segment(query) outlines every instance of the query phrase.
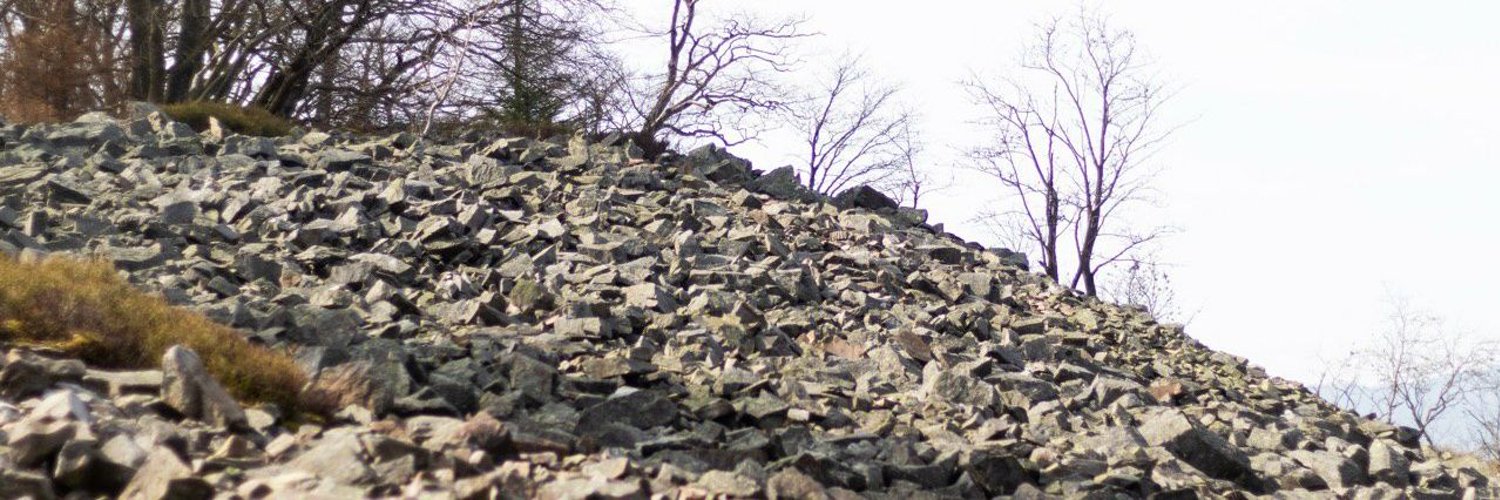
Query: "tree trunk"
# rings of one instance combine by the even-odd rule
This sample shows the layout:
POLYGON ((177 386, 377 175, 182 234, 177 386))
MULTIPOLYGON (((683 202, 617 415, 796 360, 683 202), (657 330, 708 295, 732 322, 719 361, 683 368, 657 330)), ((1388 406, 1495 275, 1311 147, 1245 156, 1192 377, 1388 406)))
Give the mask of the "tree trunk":
POLYGON ((183 0, 181 25, 175 62, 168 78, 165 99, 169 102, 179 102, 187 99, 195 76, 201 70, 204 51, 208 46, 207 27, 210 21, 210 0, 183 0))
POLYGON ((130 94, 133 99, 149 101, 162 101, 162 77, 164 73, 164 47, 161 8, 161 0, 127 0, 127 22, 131 35, 131 83, 130 94))

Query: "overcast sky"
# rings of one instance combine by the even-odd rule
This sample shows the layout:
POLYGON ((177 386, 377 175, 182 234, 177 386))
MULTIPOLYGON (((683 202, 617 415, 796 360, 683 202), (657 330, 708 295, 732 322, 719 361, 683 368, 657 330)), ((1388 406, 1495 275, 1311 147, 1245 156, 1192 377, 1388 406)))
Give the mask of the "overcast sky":
MULTIPOLYGON (((1162 245, 1181 303, 1196 313, 1188 332, 1212 347, 1247 357, 1274 374, 1307 381, 1319 374, 1320 357, 1335 356, 1372 335, 1381 326, 1388 289, 1446 318, 1452 327, 1500 337, 1498 248, 1500 221, 1500 35, 1492 25, 1500 16, 1500 1, 1401 2, 1378 0, 1211 2, 1183 1, 1111 2, 1102 6, 1115 27, 1133 30, 1165 81, 1182 89, 1166 111, 1170 122, 1190 122, 1155 159, 1166 169, 1157 181, 1166 203, 1159 217, 1183 231, 1162 245)), ((975 71, 994 71, 1012 64, 1037 21, 1076 11, 1076 4, 1054 0, 986 1, 757 0, 713 3, 769 15, 805 13, 811 29, 822 34, 809 49, 808 65, 819 69, 844 50, 862 53, 874 72, 905 85, 907 100, 922 113, 929 170, 953 170, 957 150, 982 139, 969 124, 973 110, 955 83, 975 71)), ((924 203, 936 220, 964 238, 994 245, 998 241, 970 217, 1000 192, 997 183, 957 169, 958 185, 924 203)), ((788 163, 792 145, 772 140, 735 149, 765 170, 788 163)))

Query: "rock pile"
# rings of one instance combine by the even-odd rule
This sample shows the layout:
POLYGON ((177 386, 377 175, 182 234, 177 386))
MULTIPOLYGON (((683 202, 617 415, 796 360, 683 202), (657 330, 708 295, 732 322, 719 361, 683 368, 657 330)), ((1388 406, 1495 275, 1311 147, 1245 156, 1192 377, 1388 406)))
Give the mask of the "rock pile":
POLYGON ((60 253, 107 258, 137 285, 234 327, 260 343, 295 348, 312 396, 339 410, 334 420, 314 426, 266 406, 241 408, 205 373, 192 351, 171 349, 157 372, 105 372, 15 348, 0 365, 0 497, 259 498, 394 496, 449 498, 831 498, 1256 497, 1442 498, 1493 493, 1480 465, 1444 461, 1419 446, 1414 432, 1338 411, 1294 383, 1268 377, 1245 360, 1213 351, 1139 311, 1082 298, 1025 270, 1025 256, 961 242, 870 189, 826 199, 801 190, 789 168, 761 174, 714 147, 652 164, 624 145, 505 138, 433 145, 403 134, 374 140, 313 132, 277 139, 201 133, 153 114, 124 122, 93 115, 62 126, 0 127, 0 251, 21 257, 60 253))

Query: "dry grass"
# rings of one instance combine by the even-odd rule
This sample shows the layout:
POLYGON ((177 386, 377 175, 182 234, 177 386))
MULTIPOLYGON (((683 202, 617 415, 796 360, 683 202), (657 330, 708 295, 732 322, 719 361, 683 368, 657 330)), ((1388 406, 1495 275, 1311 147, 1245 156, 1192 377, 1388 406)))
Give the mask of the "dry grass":
POLYGON ((162 110, 175 120, 187 124, 195 130, 202 131, 208 129, 210 117, 218 119, 223 126, 236 133, 244 135, 268 137, 278 137, 288 135, 293 127, 292 123, 260 108, 239 106, 225 103, 201 101, 165 105, 162 110))
POLYGON ((182 343, 200 354, 208 371, 241 401, 274 403, 293 414, 301 411, 298 394, 306 379, 297 365, 284 353, 252 344, 233 330, 190 311, 172 307, 163 300, 131 288, 107 263, 54 258, 37 263, 25 263, 0 255, 0 342, 60 349, 94 366, 110 369, 141 369, 157 367, 166 348, 182 343))

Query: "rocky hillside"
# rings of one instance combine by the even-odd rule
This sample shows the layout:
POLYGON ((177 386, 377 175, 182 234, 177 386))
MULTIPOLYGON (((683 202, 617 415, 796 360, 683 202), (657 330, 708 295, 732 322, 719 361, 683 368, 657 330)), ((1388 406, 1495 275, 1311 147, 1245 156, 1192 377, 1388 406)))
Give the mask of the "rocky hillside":
POLYGON ((1269 377, 1243 359, 1206 349, 1183 332, 1143 313, 1081 297, 1025 270, 1024 257, 959 241, 871 190, 855 190, 830 200, 802 191, 788 168, 763 173, 713 147, 645 163, 624 146, 472 137, 469 143, 429 144, 401 135, 373 140, 314 132, 274 140, 194 131, 155 114, 124 122, 92 115, 67 125, 0 128, 0 251, 30 259, 59 253, 108 259, 138 287, 233 327, 257 343, 289 349, 312 381, 304 394, 336 413, 324 420, 227 400, 191 350, 168 351, 159 371, 109 372, 12 345, 0 371, 0 497, 283 498, 390 496, 449 498, 837 498, 1250 497, 1445 498, 1494 494, 1479 465, 1438 460, 1411 432, 1336 410, 1294 383, 1269 377))

